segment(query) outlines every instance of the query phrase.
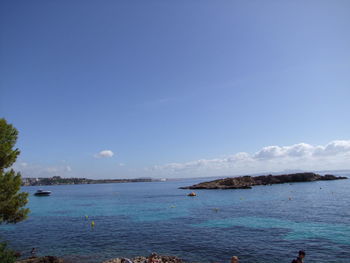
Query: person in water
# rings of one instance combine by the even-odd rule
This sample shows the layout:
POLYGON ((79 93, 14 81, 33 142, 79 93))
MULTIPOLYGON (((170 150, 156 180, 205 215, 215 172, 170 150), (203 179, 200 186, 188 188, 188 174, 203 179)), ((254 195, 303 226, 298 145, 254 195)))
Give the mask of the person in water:
POLYGON ((36 257, 36 249, 34 248, 33 247, 31 251, 30 254, 31 252, 31 257, 34 258, 36 257))
POLYGON ((304 263, 304 259, 306 254, 305 251, 301 250, 300 250, 298 254, 298 257, 291 262, 294 263, 304 263))
POLYGON ((239 263, 239 258, 236 256, 232 256, 231 261, 231 263, 239 263))

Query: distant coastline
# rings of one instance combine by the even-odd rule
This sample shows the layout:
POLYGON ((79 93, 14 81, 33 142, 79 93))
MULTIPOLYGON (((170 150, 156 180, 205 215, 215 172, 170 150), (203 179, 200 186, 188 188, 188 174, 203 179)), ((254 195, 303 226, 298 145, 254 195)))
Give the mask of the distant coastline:
POLYGON ((147 182, 161 182, 165 180, 165 179, 142 178, 130 179, 98 179, 76 178, 63 178, 59 176, 52 176, 54 177, 42 178, 22 178, 22 186, 35 186, 56 185, 79 184, 95 184, 118 183, 126 183, 147 182))

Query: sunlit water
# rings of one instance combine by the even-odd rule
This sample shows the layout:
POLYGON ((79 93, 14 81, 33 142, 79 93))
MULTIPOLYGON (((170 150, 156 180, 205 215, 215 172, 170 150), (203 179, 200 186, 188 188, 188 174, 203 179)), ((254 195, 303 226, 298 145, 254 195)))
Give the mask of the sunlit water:
POLYGON ((1 238, 8 240, 11 246, 27 255, 32 247, 37 247, 39 255, 52 255, 63 256, 75 262, 83 262, 92 263, 119 256, 130 257, 140 255, 147 255, 153 252, 178 256, 189 262, 228 262, 232 255, 238 255, 243 263, 291 262, 298 250, 303 249, 307 252, 307 262, 318 262, 350 263, 350 180, 326 181, 265 186, 259 186, 249 190, 197 190, 198 197, 185 196, 190 191, 178 189, 179 186, 191 185, 199 180, 169 182, 51 186, 41 187, 54 193, 48 197, 37 197, 32 194, 40 187, 24 187, 23 190, 30 193, 29 207, 31 211, 29 219, 14 226, 0 226, 1 238), (95 227, 91 228, 91 221, 95 221, 95 227))

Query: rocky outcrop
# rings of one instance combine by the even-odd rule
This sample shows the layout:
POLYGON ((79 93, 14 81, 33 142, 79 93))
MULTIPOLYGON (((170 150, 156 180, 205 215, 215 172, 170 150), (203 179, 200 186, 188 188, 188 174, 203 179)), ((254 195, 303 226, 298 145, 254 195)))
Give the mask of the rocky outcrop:
POLYGON ((333 175, 321 175, 313 173, 296 173, 294 174, 273 175, 257 176, 254 177, 250 176, 246 176, 213 180, 215 181, 203 182, 195 185, 184 187, 180 187, 180 189, 249 189, 257 185, 266 185, 287 183, 302 182, 308 182, 324 180, 330 180, 347 179, 347 177, 337 177, 333 175))
MULTIPOLYGON (((68 262, 60 258, 52 256, 46 256, 44 257, 35 257, 16 261, 15 263, 66 263, 68 262)), ((155 255, 154 258, 156 261, 154 262, 163 263, 183 263, 183 261, 179 258, 175 256, 157 255, 155 255)), ((134 258, 130 259, 132 263, 148 263, 148 257, 139 256, 134 258)), ((128 261, 124 258, 115 258, 102 262, 105 263, 128 263, 128 261)))
MULTIPOLYGON (((175 256, 156 255, 154 258, 157 261, 155 262, 164 263, 182 263, 183 261, 179 258, 175 256)), ((134 263, 147 263, 148 261, 147 257, 140 256, 138 257, 133 258, 130 260, 134 263)), ((124 263, 128 262, 122 259, 124 258, 114 258, 116 259, 112 259, 102 262, 105 263, 124 263)))

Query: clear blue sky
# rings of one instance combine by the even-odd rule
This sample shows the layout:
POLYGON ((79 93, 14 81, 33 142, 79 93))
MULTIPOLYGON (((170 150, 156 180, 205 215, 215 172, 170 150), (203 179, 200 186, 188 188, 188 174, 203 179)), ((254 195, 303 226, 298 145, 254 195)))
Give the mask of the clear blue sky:
MULTIPOLYGON (((157 176, 152 167, 172 163, 185 163, 201 159, 210 160, 244 152, 253 154, 270 145, 287 146, 303 142, 314 146, 327 144, 332 140, 350 140, 350 1, 327 0, 292 1, 286 0, 246 1, 190 1, 140 1, 84 0, 54 1, 50 0, 30 1, 3 0, 0 4, 0 117, 4 117, 20 131, 18 146, 22 152, 19 162, 24 162, 23 169, 31 168, 24 174, 29 176, 62 171, 63 176, 117 177, 157 176), (109 158, 96 158, 98 153, 108 149, 115 154, 109 158)), ((201 175, 212 175, 204 171, 201 175)))

